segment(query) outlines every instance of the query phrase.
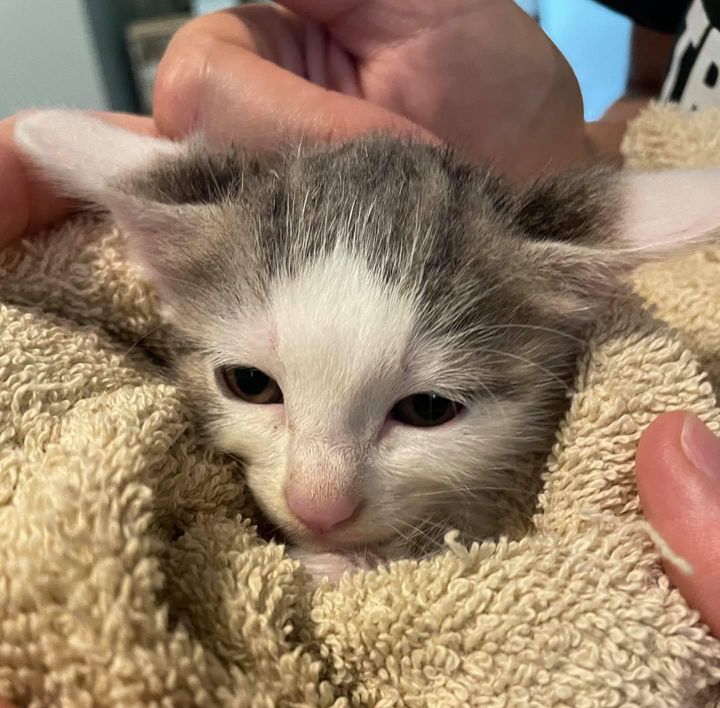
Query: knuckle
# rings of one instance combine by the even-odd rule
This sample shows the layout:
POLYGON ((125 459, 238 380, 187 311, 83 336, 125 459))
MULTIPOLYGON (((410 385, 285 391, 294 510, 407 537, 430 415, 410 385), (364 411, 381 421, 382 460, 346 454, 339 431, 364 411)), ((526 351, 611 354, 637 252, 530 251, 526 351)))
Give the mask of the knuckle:
POLYGON ((153 115, 160 132, 173 138, 180 137, 192 129, 192 106, 198 101, 209 56, 209 48, 205 42, 189 43, 174 40, 161 60, 156 76, 153 97, 153 115))

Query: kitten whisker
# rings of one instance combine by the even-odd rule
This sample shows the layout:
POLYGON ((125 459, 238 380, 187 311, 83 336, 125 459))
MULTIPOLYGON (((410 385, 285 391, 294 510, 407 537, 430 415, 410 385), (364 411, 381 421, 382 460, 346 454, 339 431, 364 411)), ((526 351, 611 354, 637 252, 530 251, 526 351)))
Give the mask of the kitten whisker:
POLYGON ((167 281, 175 282, 181 285, 187 286, 193 290, 197 290, 198 284, 191 281, 176 277, 165 274, 162 274, 162 280, 167 281))
POLYGON ((497 354, 535 367, 549 376, 553 380, 559 384, 565 391, 570 391, 571 387, 556 374, 546 367, 536 361, 527 358, 521 355, 509 352, 484 347, 479 349, 486 353, 497 354))
POLYGON ((420 527, 406 522, 396 518, 396 522, 390 525, 393 530, 404 542, 408 551, 411 556, 418 556, 423 549, 429 547, 436 550, 442 550, 442 544, 420 527), (400 523, 410 531, 404 532, 395 524, 400 523))
POLYGON ((557 335, 574 341, 580 344, 584 344, 585 340, 563 331, 553 328, 538 325, 534 325, 515 323, 510 323, 506 324, 499 324, 488 326, 482 326, 477 329, 489 333, 491 333, 499 330, 512 329, 539 331, 557 335))
MULTIPOLYGON (((424 492, 417 492, 413 491, 409 496, 416 498, 451 496, 455 495, 459 492, 464 492, 473 496, 485 492, 493 492, 497 491, 508 492, 520 492, 525 491, 523 487, 483 485, 471 487, 466 486, 454 487, 443 490, 439 490, 424 492)), ((458 502, 455 498, 453 501, 458 502)))
POLYGON ((125 357, 129 355, 136 348, 149 336, 154 333, 158 330, 167 325, 165 322, 161 322, 156 325, 147 331, 142 335, 125 351, 124 355, 125 357))

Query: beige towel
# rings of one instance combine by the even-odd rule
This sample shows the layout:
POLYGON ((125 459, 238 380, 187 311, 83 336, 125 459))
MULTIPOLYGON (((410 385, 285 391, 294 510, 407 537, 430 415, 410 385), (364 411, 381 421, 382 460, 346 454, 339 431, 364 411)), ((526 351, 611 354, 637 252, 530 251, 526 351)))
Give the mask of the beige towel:
MULTIPOLYGON (((234 463, 199 447, 177 393, 138 340, 158 324, 150 295, 132 276, 119 256, 120 237, 111 228, 82 217, 44 237, 32 239, 0 255, 0 694, 32 706, 365 706, 702 706, 720 697, 720 646, 669 584, 641 520, 633 476, 633 457, 640 433, 661 410, 692 409, 717 430, 720 419, 707 371, 720 371, 720 266, 716 252, 645 270, 637 287, 679 331, 674 333, 634 305, 619 305, 600 325, 579 375, 577 391, 547 466, 546 482, 533 532, 519 541, 487 542, 468 550, 450 542, 447 552, 429 561, 396 563, 388 570, 351 577, 338 588, 312 591, 304 571, 278 547, 259 539, 252 525, 253 505, 234 463)), ((720 111, 690 116, 656 106, 634 123, 624 144, 630 163, 649 167, 720 162, 720 111)), ((159 329, 144 342, 162 342, 159 329)))

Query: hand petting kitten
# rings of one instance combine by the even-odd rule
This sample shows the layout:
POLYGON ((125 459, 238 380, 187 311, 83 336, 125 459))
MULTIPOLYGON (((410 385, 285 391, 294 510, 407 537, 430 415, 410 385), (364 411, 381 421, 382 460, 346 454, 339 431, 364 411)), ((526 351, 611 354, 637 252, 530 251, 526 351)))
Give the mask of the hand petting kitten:
MULTIPOLYGON (((102 114, 106 120, 141 133, 180 138, 200 128, 209 139, 232 140, 250 150, 291 144, 338 141, 376 130, 457 144, 470 159, 490 161, 517 176, 530 176, 549 167, 559 169, 587 156, 580 92, 571 68, 541 29, 512 2, 495 0, 428 3, 423 0, 334 1, 286 0, 284 9, 276 5, 248 6, 195 19, 178 32, 160 65, 154 100, 154 120, 119 114, 102 114)), ((12 141, 13 117, 0 122, 0 246, 59 219, 77 205, 60 198, 48 185, 24 167, 12 141)))

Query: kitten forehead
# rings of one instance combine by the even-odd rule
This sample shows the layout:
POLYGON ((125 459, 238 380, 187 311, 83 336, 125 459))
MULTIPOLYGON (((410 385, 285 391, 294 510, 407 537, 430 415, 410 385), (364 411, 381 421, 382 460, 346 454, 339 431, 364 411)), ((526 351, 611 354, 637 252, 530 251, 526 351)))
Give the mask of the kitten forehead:
POLYGON ((364 257, 370 269, 391 282, 420 282, 427 298, 435 299, 449 282, 447 274, 462 275, 470 251, 475 248, 471 235, 477 227, 478 214, 490 229, 507 231, 506 219, 497 215, 496 202, 509 198, 506 189, 488 173, 459 163, 450 154, 427 147, 380 138, 315 153, 284 156, 262 167, 258 162, 235 153, 215 155, 200 151, 166 164, 135 180, 134 188, 148 198, 172 204, 225 205, 222 218, 217 210, 214 231, 232 235, 235 247, 244 247, 243 257, 257 276, 268 281, 291 273, 343 246, 364 257))
POLYGON ((270 304, 278 360, 282 362, 282 375, 288 387, 286 394, 290 416, 301 415, 304 422, 319 425, 328 425, 328 410, 351 413, 355 402, 361 401, 369 414, 377 404, 383 415, 396 393, 398 379, 405 369, 410 352, 417 309, 412 297, 384 281, 371 271, 363 258, 339 245, 327 257, 308 263, 289 279, 277 278, 272 286, 270 304))
MULTIPOLYGON (((385 282, 388 293, 400 291, 420 303, 436 331, 442 319, 453 318, 448 326, 457 332, 457 309, 464 304, 466 318, 474 319, 479 313, 470 314, 471 305, 480 291, 494 294, 483 303, 488 307, 502 295, 495 282, 508 276, 496 268, 484 267, 484 261, 506 261, 494 243, 504 235, 507 241, 507 218, 497 212, 495 203, 507 194, 488 174, 459 165, 447 154, 422 146, 412 146, 380 139, 346 146, 330 152, 286 157, 272 168, 261 169, 233 154, 219 158, 201 153, 154 171, 138 188, 155 197, 175 195, 180 202, 202 203, 206 219, 198 225, 198 238, 169 245, 169 256, 177 251, 189 263, 182 273, 182 280, 197 284, 196 292, 211 290, 220 294, 211 310, 215 314, 225 299, 233 308, 262 306, 279 283, 292 282, 298 273, 319 272, 331 254, 338 266, 337 254, 351 255, 356 266, 344 268, 354 279, 359 267, 376 289, 385 282), (478 252, 477 237, 485 239, 486 247, 478 252)), ((180 300, 186 300, 187 291, 178 293, 180 300)))

